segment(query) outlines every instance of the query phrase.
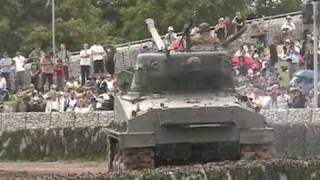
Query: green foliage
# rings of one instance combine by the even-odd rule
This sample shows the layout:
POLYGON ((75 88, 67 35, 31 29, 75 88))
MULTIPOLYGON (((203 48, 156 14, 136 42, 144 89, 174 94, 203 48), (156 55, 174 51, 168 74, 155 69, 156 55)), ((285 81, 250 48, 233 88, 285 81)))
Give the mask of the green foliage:
POLYGON ((272 0, 249 0, 249 4, 255 9, 257 14, 262 15, 273 15, 291 12, 301 10, 302 7, 301 6, 303 5, 302 0, 276 0, 278 1, 272 0))
MULTIPOLYGON (((161 34, 165 33, 168 26, 171 25, 175 27, 176 31, 181 31, 184 25, 192 18, 198 23, 205 21, 214 25, 220 16, 228 16, 232 18, 237 10, 245 14, 255 9, 256 13, 268 15, 288 12, 298 10, 301 5, 301 0, 193 0, 88 0, 55 0, 56 8, 56 38, 57 44, 65 42, 70 50, 79 50, 84 42, 91 43, 96 40, 105 45, 112 44, 145 38, 150 36, 145 26, 144 20, 150 17, 154 18, 157 26, 161 34)), ((40 43, 44 49, 51 46, 52 35, 51 26, 51 5, 47 5, 47 0, 1 0, 0 13, 0 53, 7 51, 12 53, 18 50, 28 54, 35 43, 40 43)))

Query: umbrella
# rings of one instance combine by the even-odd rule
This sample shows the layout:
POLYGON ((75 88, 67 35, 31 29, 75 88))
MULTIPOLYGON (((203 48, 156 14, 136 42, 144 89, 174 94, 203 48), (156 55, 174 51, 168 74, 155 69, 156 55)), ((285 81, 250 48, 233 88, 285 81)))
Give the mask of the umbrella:
POLYGON ((314 72, 311 70, 301 70, 297 71, 294 75, 294 76, 305 77, 303 78, 313 79, 314 77, 314 72))

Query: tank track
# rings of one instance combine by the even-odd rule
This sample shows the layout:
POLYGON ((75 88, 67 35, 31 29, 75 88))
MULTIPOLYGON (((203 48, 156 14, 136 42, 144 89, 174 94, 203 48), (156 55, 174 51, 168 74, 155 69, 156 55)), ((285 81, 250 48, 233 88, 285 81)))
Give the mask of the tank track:
POLYGON ((109 172, 114 171, 135 170, 147 169, 154 168, 155 166, 155 155, 154 148, 135 148, 121 149, 120 151, 117 140, 115 140, 111 138, 109 138, 108 143, 108 170, 109 172))
POLYGON ((154 167, 154 152, 153 148, 131 148, 129 149, 125 149, 121 150, 120 154, 117 154, 111 163, 112 167, 112 171, 136 170, 155 168, 154 167))
POLYGON ((264 159, 262 160, 272 159, 272 145, 266 144, 268 145, 264 144, 260 145, 255 144, 253 145, 242 145, 240 146, 240 150, 241 160, 255 160, 264 159))

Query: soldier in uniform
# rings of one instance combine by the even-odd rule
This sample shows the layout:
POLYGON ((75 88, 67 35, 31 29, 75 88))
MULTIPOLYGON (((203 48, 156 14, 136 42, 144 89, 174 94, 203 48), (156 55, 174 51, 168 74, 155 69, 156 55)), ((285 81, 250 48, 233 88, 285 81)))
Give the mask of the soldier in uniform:
POLYGON ((211 32, 210 27, 208 23, 201 23, 199 27, 199 33, 191 37, 191 43, 192 45, 209 44, 213 44, 218 43, 220 42, 218 38, 213 34, 211 32))

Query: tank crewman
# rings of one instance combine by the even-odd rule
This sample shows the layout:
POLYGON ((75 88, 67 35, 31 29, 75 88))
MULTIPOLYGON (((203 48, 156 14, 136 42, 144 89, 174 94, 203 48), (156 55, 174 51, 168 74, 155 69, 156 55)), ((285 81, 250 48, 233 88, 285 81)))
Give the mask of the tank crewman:
POLYGON ((199 33, 191 37, 191 41, 192 45, 209 44, 219 43, 220 42, 218 38, 213 34, 211 32, 210 27, 208 23, 201 23, 199 27, 199 33))

